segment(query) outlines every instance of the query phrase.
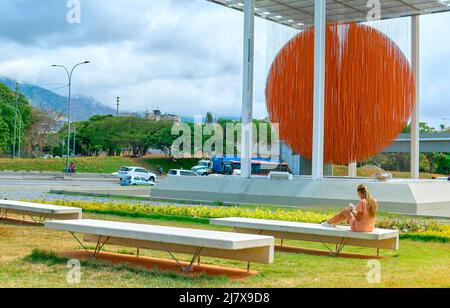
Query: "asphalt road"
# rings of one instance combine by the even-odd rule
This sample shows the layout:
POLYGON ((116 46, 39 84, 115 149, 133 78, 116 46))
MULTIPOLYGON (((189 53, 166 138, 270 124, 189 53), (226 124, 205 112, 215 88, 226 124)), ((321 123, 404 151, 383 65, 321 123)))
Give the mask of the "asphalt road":
POLYGON ((53 189, 53 188, 72 187, 83 187, 87 188, 98 187, 116 187, 119 185, 119 181, 115 182, 107 181, 86 181, 72 180, 68 181, 60 180, 20 180, 0 179, 0 187, 41 187, 53 189))
MULTIPOLYGON (((20 180, 0 179, 0 199, 4 199, 24 201, 30 201, 43 200, 48 201, 59 200, 82 201, 89 201, 104 202, 138 204, 159 206, 174 205, 176 204, 156 201, 148 201, 142 200, 117 198, 111 197, 108 198, 102 197, 76 196, 52 194, 48 193, 52 190, 81 191, 87 190, 90 191, 97 190, 101 193, 107 190, 123 190, 118 181, 113 183, 111 180, 85 181, 72 180, 68 181, 60 180, 20 180)), ((148 186, 149 194, 151 188, 148 186)), ((182 206, 189 206, 187 203, 182 206)))
POLYGON ((123 202, 123 200, 118 199, 116 200, 108 198, 98 198, 94 197, 55 195, 49 193, 50 190, 79 190, 99 188, 98 189, 120 187, 118 182, 104 181, 76 181, 50 180, 10 180, 0 179, 0 199, 21 200, 25 201, 36 200, 62 200, 60 199, 71 200, 98 201, 112 201, 123 202))

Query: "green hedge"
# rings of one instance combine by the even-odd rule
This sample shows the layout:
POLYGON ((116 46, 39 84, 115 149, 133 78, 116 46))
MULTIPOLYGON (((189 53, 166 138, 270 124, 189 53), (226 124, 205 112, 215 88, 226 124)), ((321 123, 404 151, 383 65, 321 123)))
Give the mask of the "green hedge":
MULTIPOLYGON (((232 207, 185 206, 162 206, 138 205, 123 203, 114 203, 71 201, 60 200, 52 203, 59 205, 78 207, 82 208, 84 212, 138 218, 147 218, 165 220, 192 222, 208 224, 210 218, 241 217, 274 220, 314 223, 319 223, 326 220, 334 214, 333 212, 317 212, 309 210, 297 210, 273 209, 262 207, 251 209, 236 206, 232 207)), ((417 218, 410 218, 397 215, 388 215, 382 214, 377 220, 377 227, 387 229, 395 229, 400 231, 403 235, 408 234, 410 239, 423 240, 429 240, 443 242, 450 238, 450 226, 441 224, 433 220, 417 218)))

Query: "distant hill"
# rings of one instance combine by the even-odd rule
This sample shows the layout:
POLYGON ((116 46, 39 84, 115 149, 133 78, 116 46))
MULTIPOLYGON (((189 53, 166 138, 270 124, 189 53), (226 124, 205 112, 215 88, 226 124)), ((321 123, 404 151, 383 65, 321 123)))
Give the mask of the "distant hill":
MULTIPOLYGON (((46 110, 54 110, 59 112, 65 116, 67 115, 67 98, 44 88, 31 84, 21 84, 20 88, 20 92, 27 97, 32 106, 46 110)), ((72 99, 72 116, 74 121, 86 120, 95 115, 100 115, 115 114, 115 110, 104 105, 92 98, 84 96, 74 96, 72 99)), ((13 90, 15 90, 15 81, 7 78, 0 77, 0 83, 2 83, 13 90)))

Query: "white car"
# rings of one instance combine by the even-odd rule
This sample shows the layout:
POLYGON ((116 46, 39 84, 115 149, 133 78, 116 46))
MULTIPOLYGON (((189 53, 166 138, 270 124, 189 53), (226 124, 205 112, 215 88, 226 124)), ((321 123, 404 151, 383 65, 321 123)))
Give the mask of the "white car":
POLYGON ((144 186, 154 186, 155 184, 154 182, 147 180, 146 179, 146 178, 138 176, 127 176, 121 180, 121 185, 124 186, 135 186, 139 185, 144 186))
POLYGON ((199 176, 196 172, 187 170, 173 169, 168 172, 168 176, 172 176, 170 177, 177 176, 199 176))
POLYGON ((118 176, 121 181, 126 178, 129 177, 135 177, 133 176, 141 177, 148 181, 155 183, 157 178, 156 174, 153 173, 141 167, 123 167, 118 171, 118 176))

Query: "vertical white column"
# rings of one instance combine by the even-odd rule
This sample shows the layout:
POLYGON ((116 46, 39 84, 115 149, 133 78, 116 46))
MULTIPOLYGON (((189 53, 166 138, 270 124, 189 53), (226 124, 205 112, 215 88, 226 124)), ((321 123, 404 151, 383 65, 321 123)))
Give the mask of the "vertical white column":
POLYGON ((352 162, 354 163, 350 163, 348 167, 348 176, 353 178, 357 177, 357 162, 352 162))
POLYGON ((412 66, 413 72, 415 76, 416 86, 416 104, 414 109, 412 113, 411 126, 411 177, 414 179, 420 179, 420 27, 419 16, 412 16, 412 66))
POLYGON ((313 126, 313 139, 312 162, 312 176, 313 180, 320 180, 323 178, 324 156, 324 123, 325 101, 325 66, 326 56, 325 52, 326 44, 326 0, 315 0, 315 35, 314 68, 314 103, 313 126))
POLYGON ((243 94, 242 117, 242 127, 241 150, 241 176, 244 178, 250 178, 251 176, 252 140, 252 130, 253 108, 253 88, 254 66, 254 38, 255 0, 245 0, 244 5, 244 49, 243 94))

